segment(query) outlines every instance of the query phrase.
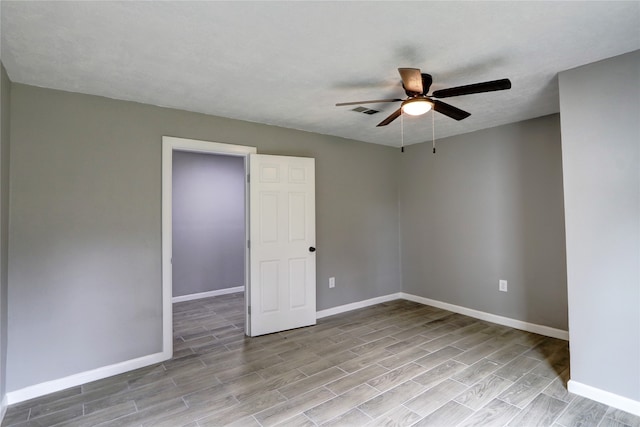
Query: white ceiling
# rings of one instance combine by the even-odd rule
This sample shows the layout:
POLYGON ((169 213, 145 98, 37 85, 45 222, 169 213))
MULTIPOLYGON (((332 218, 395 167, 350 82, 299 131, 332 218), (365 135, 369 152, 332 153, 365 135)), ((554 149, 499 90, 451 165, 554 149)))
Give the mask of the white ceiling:
MULTIPOLYGON (((640 2, 582 2, 181 2, 27 2, 1 1, 1 59, 13 82, 128 100, 338 136, 379 144, 400 145, 401 119, 382 129, 375 125, 398 107, 398 103, 366 105, 382 111, 372 116, 350 111, 350 107, 334 107, 336 102, 403 97, 397 67, 415 67, 434 75, 432 90, 502 78, 511 78, 512 90, 448 98, 446 102, 473 113, 460 123, 440 114, 435 115, 436 138, 440 138, 559 112, 557 72, 640 48, 640 2)), ((408 144, 432 140, 431 115, 404 119, 404 143, 408 144)))

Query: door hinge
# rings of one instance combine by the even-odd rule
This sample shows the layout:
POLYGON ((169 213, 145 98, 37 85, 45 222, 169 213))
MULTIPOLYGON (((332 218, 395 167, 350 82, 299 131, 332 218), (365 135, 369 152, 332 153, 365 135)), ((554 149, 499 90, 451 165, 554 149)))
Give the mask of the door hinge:
POLYGON ((247 174, 247 183, 250 183, 250 174, 247 174))
POLYGON ((248 315, 251 315, 251 306, 248 306, 248 315))
POLYGON ((250 249, 250 240, 247 240, 247 248, 250 249))

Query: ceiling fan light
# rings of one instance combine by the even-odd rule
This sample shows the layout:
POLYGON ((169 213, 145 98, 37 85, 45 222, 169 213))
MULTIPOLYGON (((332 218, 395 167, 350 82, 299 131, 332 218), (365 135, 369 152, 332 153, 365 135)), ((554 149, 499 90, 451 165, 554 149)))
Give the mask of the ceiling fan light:
POLYGON ((407 100, 402 103, 402 110, 405 114, 416 116, 424 114, 428 112, 432 107, 432 103, 426 99, 422 98, 414 98, 407 100))

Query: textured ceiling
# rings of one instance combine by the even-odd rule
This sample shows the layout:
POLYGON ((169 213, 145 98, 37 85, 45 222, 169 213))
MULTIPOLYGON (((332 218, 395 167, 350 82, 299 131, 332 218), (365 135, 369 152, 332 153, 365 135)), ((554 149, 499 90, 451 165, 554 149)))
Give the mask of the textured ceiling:
MULTIPOLYGON (((1 1, 1 59, 13 82, 128 100, 338 136, 379 144, 400 145, 401 119, 382 129, 375 126, 399 104, 374 104, 366 106, 382 111, 372 116, 351 111, 351 107, 334 107, 336 102, 403 97, 397 67, 415 67, 434 75, 432 90, 502 78, 511 78, 513 88, 506 91, 447 98, 446 102, 473 113, 469 118, 459 122, 435 113, 436 138, 440 138, 558 112, 557 72, 640 48, 640 2, 479 2, 47 2, 1 1)), ((431 113, 427 116, 404 118, 404 143, 408 144, 432 140, 431 113)))

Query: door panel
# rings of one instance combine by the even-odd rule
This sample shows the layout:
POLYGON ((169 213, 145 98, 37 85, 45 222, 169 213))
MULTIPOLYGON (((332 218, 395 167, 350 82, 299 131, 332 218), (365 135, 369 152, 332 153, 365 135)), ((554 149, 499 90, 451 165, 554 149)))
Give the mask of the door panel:
POLYGON ((305 193, 289 193, 289 242, 295 242, 306 241, 306 233, 307 229, 306 224, 306 213, 305 211, 307 203, 305 193))
POLYGON ((263 313, 275 312, 279 311, 279 260, 272 260, 270 261, 263 261, 260 263, 261 303, 261 308, 263 313))
POLYGON ((294 286, 291 284, 302 283, 306 282, 306 276, 307 260, 303 258, 299 259, 289 259, 289 291, 291 296, 290 301, 290 309, 304 309, 307 303, 306 296, 306 290, 304 286, 294 286))
POLYGON ((279 194, 275 192, 262 192, 260 195, 260 202, 258 208, 260 212, 260 238, 259 243, 262 244, 276 243, 278 239, 278 216, 279 194))
POLYGON ((316 313, 315 253, 308 249, 315 246, 315 159, 282 156, 250 155, 250 290, 249 294, 250 302, 249 328, 251 337, 316 324, 316 313))

